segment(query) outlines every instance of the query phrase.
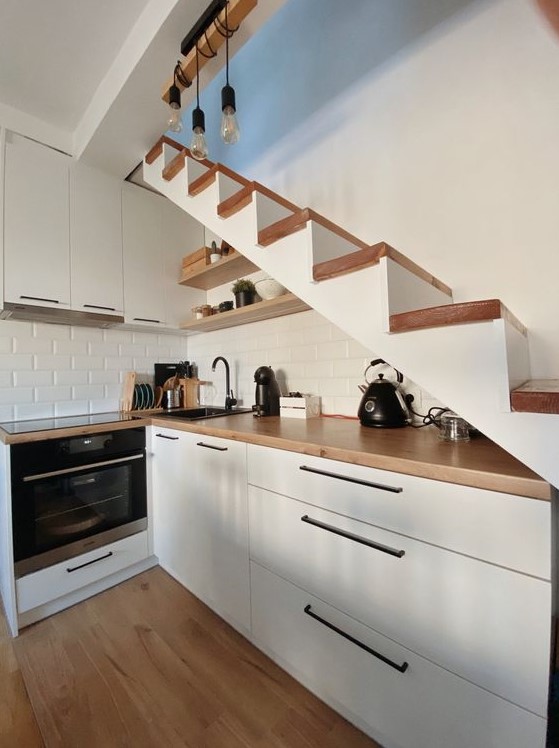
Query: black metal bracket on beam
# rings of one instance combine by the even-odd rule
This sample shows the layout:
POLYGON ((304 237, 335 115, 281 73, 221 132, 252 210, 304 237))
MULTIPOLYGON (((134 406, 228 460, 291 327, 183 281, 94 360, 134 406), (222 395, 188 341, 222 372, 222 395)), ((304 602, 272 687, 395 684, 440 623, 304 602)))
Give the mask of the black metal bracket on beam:
POLYGON ((186 57, 217 17, 227 4, 228 0, 213 0, 189 32, 183 39, 181 43, 181 54, 186 57))

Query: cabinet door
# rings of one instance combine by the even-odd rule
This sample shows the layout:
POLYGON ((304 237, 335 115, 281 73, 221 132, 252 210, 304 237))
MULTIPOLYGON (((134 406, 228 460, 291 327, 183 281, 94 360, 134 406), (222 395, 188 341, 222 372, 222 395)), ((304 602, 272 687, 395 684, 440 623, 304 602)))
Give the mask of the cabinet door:
POLYGON ((154 519, 154 534, 155 552, 162 566, 186 587, 232 624, 246 633, 250 627, 250 611, 246 464, 246 444, 156 427, 153 435, 154 519))
POLYGON ((5 301, 56 307, 70 305, 69 181, 70 158, 54 150, 19 136, 10 134, 6 143, 4 207, 5 301))
POLYGON ((164 276, 167 326, 177 329, 182 323, 192 319, 192 307, 206 302, 206 293, 198 290, 179 285, 183 257, 197 250, 204 245, 204 227, 183 210, 167 200, 162 203, 162 225, 164 252, 164 276))
POLYGON ((161 231, 162 216, 161 211, 162 198, 140 187, 124 185, 122 195, 123 247, 124 253, 124 291, 125 321, 130 323, 164 327, 166 323, 166 309, 164 279, 164 257, 165 249, 161 231))
POLYGON ((251 558, 339 609, 451 671, 542 716, 546 714, 547 702, 551 608, 551 583, 444 550, 428 544, 285 497, 251 486, 249 490, 251 558))
POLYGON ((302 683, 364 730, 383 745, 405 748, 545 748, 546 719, 520 708, 424 659, 298 587, 252 562, 251 567, 253 640, 302 683), (371 650, 401 667, 408 662, 408 668, 403 673, 373 654, 371 650))
POLYGON ((152 461, 153 499, 153 528, 154 552, 162 566, 173 576, 185 585, 188 574, 188 557, 185 550, 193 528, 193 505, 187 500, 188 478, 188 464, 186 438, 185 433, 171 429, 152 427, 152 450, 154 457, 152 461))
POLYGON ((71 173, 70 212, 71 228, 71 282, 72 308, 84 311, 123 314, 123 270, 121 196, 121 182, 116 178, 81 164, 74 164, 71 173))

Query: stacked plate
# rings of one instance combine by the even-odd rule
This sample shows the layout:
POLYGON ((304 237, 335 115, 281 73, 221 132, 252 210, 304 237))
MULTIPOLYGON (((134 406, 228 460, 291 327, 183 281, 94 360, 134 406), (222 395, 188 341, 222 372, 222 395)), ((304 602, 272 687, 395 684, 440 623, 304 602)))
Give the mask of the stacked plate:
POLYGON ((133 410, 144 410, 153 408, 155 404, 155 394, 152 385, 146 383, 134 385, 134 395, 132 407, 133 410))

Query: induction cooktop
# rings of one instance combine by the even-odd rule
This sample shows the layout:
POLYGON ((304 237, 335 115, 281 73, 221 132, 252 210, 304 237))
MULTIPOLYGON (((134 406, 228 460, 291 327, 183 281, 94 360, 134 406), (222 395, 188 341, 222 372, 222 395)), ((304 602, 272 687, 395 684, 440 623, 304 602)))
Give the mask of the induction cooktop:
POLYGON ((128 413, 112 412, 107 413, 87 414, 72 416, 17 421, 0 423, 0 428, 10 434, 18 434, 68 428, 79 427, 102 424, 119 423, 135 420, 128 413))

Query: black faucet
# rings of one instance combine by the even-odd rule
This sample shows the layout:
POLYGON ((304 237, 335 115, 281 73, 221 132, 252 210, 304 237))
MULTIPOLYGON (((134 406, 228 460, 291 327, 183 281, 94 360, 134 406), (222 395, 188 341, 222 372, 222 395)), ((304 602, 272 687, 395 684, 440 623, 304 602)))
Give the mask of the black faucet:
POLYGON ((215 371, 216 365, 219 361, 222 361, 225 367, 226 377, 226 387, 225 408, 227 411, 232 410, 233 406, 237 404, 237 400, 238 399, 234 398, 232 389, 230 389, 230 368, 228 363, 226 359, 221 356, 217 356, 214 360, 211 367, 212 371, 215 371))

